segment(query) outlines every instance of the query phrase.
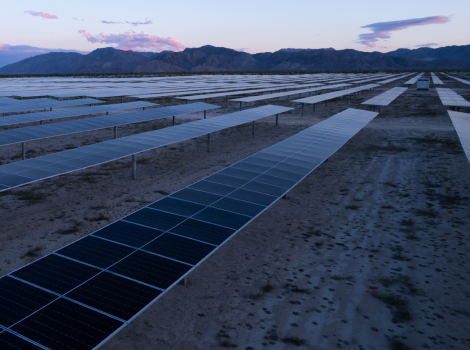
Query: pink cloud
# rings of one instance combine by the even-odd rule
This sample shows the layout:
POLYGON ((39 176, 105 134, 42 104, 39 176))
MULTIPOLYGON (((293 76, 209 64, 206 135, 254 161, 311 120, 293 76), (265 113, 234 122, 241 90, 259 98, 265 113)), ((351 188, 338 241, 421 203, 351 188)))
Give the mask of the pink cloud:
POLYGON ((145 51, 158 51, 158 52, 166 50, 177 51, 183 51, 185 48, 178 39, 172 38, 164 38, 143 33, 135 33, 134 31, 130 31, 120 34, 113 34, 101 33, 96 36, 91 35, 88 30, 80 30, 79 33, 83 34, 88 41, 92 43, 111 44, 118 45, 114 47, 122 50, 145 51))
POLYGON ((372 48, 376 46, 376 42, 382 39, 389 39, 392 31, 397 31, 406 29, 410 27, 434 24, 443 24, 449 22, 450 18, 447 16, 434 16, 430 17, 404 20, 385 22, 382 22, 371 24, 361 27, 362 28, 367 28, 372 30, 372 33, 360 34, 358 42, 372 48))
POLYGON ((59 18, 55 15, 53 15, 43 12, 29 11, 25 11, 25 13, 28 13, 33 16, 38 16, 43 18, 44 19, 57 19, 59 18))
POLYGON ((106 24, 130 24, 134 26, 145 25, 149 24, 153 24, 152 20, 147 18, 145 22, 131 22, 127 21, 121 22, 108 21, 102 20, 101 23, 106 24))
POLYGON ((9 51, 9 47, 7 45, 3 44, 0 43, 0 52, 7 52, 9 51))

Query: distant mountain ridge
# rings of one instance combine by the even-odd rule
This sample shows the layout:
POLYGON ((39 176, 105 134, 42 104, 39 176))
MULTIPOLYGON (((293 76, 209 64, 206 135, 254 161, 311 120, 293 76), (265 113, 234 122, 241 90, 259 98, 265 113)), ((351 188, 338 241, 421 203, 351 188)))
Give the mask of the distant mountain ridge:
POLYGON ((373 52, 369 53, 350 49, 342 50, 328 49, 282 49, 273 53, 265 53, 251 54, 226 48, 207 45, 199 48, 188 48, 181 52, 175 52, 147 53, 119 50, 112 48, 102 48, 85 55, 77 53, 56 52, 35 56, 0 68, 0 74, 68 74, 91 73, 147 73, 157 72, 254 71, 274 71, 291 70, 295 71, 310 70, 375 70, 408 69, 466 69, 470 68, 470 45, 464 46, 452 46, 435 49, 427 48, 422 48, 414 50, 402 49, 387 53, 373 52))

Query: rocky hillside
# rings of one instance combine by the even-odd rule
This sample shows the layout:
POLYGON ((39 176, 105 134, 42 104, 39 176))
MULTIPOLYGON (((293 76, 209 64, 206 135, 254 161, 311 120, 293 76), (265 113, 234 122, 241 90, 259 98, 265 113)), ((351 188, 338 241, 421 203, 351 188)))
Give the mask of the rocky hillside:
POLYGON ((273 53, 267 53, 251 54, 221 47, 208 46, 197 48, 188 48, 181 52, 143 53, 118 50, 111 48, 98 49, 88 54, 84 55, 77 53, 64 53, 58 52, 35 56, 7 66, 0 68, 0 74, 54 74, 156 72, 250 71, 260 70, 265 71, 288 70, 379 70, 402 69, 431 69, 446 68, 451 69, 470 68, 470 46, 453 46, 436 49, 424 48, 414 50, 402 49, 387 53, 374 52, 370 53, 349 49, 345 50, 323 49, 283 49, 273 53))

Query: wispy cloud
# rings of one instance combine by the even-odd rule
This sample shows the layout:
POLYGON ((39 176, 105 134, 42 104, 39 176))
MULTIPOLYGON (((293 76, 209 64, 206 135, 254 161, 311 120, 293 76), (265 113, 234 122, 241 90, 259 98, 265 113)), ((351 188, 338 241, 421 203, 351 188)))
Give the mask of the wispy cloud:
POLYGON ((74 17, 71 19, 78 21, 86 21, 83 19, 79 19, 74 17))
POLYGON ((158 51, 158 52, 166 50, 177 51, 183 51, 185 48, 178 39, 172 38, 164 38, 143 33, 137 33, 133 31, 129 31, 121 34, 113 34, 101 33, 96 36, 91 35, 88 30, 81 30, 79 31, 90 43, 96 43, 116 45, 115 48, 123 50, 144 51, 158 51))
POLYGON ((102 20, 101 23, 106 24, 130 24, 133 26, 138 26, 142 25, 153 24, 152 20, 147 18, 146 17, 145 22, 132 22, 126 21, 122 22, 108 21, 102 20))
POLYGON ((427 44, 416 45, 414 46, 419 48, 422 47, 439 46, 439 44, 435 43, 429 43, 427 44))
POLYGON ((30 11, 25 11, 25 13, 28 13, 33 16, 37 16, 42 18, 45 19, 57 19, 59 18, 55 15, 52 15, 44 12, 30 11))
POLYGON ((412 19, 386 22, 381 22, 367 25, 360 28, 367 28, 372 30, 372 33, 360 34, 357 42, 363 44, 372 48, 376 46, 376 42, 382 39, 389 39, 392 31, 397 31, 406 29, 410 27, 434 24, 441 24, 449 22, 450 18, 447 16, 434 16, 430 17, 412 19))

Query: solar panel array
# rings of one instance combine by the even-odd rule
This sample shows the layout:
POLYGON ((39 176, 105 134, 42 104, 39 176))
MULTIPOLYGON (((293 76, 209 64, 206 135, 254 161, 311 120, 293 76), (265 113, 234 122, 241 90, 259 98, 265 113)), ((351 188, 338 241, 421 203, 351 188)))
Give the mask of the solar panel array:
POLYGON ((0 126, 3 126, 33 122, 66 118, 85 116, 93 114, 115 112, 138 108, 145 108, 158 106, 158 104, 142 101, 136 101, 134 102, 102 105, 96 106, 64 109, 47 112, 41 112, 18 115, 14 115, 0 118, 0 126))
POLYGON ((470 107, 470 103, 451 89, 449 88, 436 88, 437 91, 442 103, 444 106, 461 107, 470 107))
POLYGON ((369 84, 367 85, 361 86, 344 90, 336 91, 324 94, 317 95, 300 99, 293 100, 293 102, 301 103, 314 104, 332 99, 344 96, 365 90, 375 88, 381 85, 375 84, 369 84))
POLYGON ((267 105, 260 107, 228 114, 214 118, 200 120, 167 128, 124 137, 74 149, 12 163, 0 166, 0 192, 26 184, 112 161, 170 144, 201 136, 277 114, 283 113, 293 109, 281 106, 267 105))
POLYGON ((434 85, 440 85, 444 84, 439 77, 432 72, 431 73, 432 80, 434 85))
POLYGON ((0 335, 0 344, 12 344, 24 349, 35 349, 34 343, 49 349, 96 349, 212 254, 221 246, 291 189, 342 146, 375 117, 378 113, 348 109, 285 140, 143 208, 83 238, 1 278, 0 283, 0 325, 5 329, 0 335))
POLYGON ((262 100, 277 98, 298 94, 307 93, 323 90, 330 89, 340 88, 350 86, 350 84, 343 83, 345 84, 339 84, 329 85, 300 90, 292 90, 290 91, 277 93, 258 96, 253 96, 235 99, 231 99, 230 101, 241 102, 254 102, 262 100))
POLYGON ((449 75, 450 74, 446 74, 447 76, 456 80, 466 85, 470 85, 470 81, 463 79, 453 76, 449 75))
POLYGON ((362 103, 360 103, 366 105, 383 106, 387 106, 403 93, 409 89, 402 87, 395 87, 391 89, 362 103))
POLYGON ((415 84, 418 80, 420 78, 425 74, 423 73, 421 73, 416 76, 412 78, 403 84, 407 85, 411 85, 415 84))
POLYGON ((52 137, 101 129, 128 124, 137 123, 170 117, 182 114, 198 112, 221 107, 205 103, 192 103, 194 104, 172 106, 142 111, 132 112, 115 115, 109 115, 59 123, 22 128, 3 131, 0 131, 0 146, 52 137))
MULTIPOLYGON (((195 100, 211 98, 222 97, 233 95, 247 94, 271 91, 284 88, 290 88, 285 86, 271 86, 273 87, 263 89, 247 90, 239 90, 231 92, 219 92, 211 94, 201 94, 189 96, 181 97, 177 97, 178 99, 189 100, 195 100)), ((308 86, 312 87, 315 86, 319 86, 324 85, 319 83, 313 83, 315 84, 310 84, 290 86, 291 89, 295 87, 300 88, 308 86)))
POLYGON ((15 100, 19 102, 10 104, 0 105, 0 113, 4 114, 9 113, 16 113, 30 111, 35 110, 48 109, 62 107, 78 106, 83 105, 90 105, 95 104, 104 103, 104 101, 88 98, 80 99, 60 101, 53 100, 45 101, 36 101, 35 99, 23 101, 21 100, 15 100))
POLYGON ((397 77, 395 77, 381 81, 375 82, 378 84, 385 84, 395 81, 399 79, 401 79, 410 75, 414 74, 416 73, 411 73, 407 74, 401 75, 397 77))
POLYGON ((469 161, 470 161, 470 113, 465 113, 453 111, 448 111, 449 117, 450 117, 459 138, 465 153, 469 161))

